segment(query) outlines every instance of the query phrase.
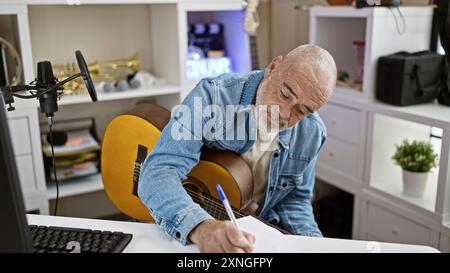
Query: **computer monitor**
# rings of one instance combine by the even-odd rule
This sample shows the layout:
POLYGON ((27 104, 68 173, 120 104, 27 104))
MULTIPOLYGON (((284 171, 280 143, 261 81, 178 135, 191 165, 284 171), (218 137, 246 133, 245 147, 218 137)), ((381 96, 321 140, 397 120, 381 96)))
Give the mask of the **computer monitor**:
POLYGON ((13 153, 4 104, 3 98, 0 93, 0 252, 32 252, 31 240, 25 214, 24 204, 14 157, 13 153))

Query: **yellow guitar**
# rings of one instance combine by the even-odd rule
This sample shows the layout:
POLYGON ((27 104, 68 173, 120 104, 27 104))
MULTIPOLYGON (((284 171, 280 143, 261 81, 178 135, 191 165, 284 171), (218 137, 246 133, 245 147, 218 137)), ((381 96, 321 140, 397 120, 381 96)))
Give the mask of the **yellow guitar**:
MULTIPOLYGON (((101 171, 104 187, 107 194, 117 208, 130 217, 143 221, 149 221, 153 220, 146 206, 142 203, 137 195, 138 180, 143 162, 156 143, 164 126, 169 122, 170 112, 159 106, 151 104, 141 104, 125 114, 119 115, 108 124, 103 138, 101 158, 101 171)), ((247 212, 254 212, 257 205, 251 199, 253 192, 252 174, 246 162, 237 154, 227 151, 214 151, 207 149, 202 149, 201 158, 198 164, 188 175, 188 180, 181 182, 188 194, 213 217, 220 220, 229 219, 216 191, 217 181, 221 181, 221 185, 226 193, 231 204, 235 209, 236 217, 242 217, 244 208, 247 212)))

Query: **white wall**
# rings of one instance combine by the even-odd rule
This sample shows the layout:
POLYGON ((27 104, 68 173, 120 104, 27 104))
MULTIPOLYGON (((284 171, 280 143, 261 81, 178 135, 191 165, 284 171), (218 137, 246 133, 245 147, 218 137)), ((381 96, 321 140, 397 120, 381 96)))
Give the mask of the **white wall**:
POLYGON ((31 41, 34 61, 49 59, 54 64, 62 64, 75 61, 74 50, 81 49, 88 63, 94 62, 93 57, 100 61, 108 61, 120 59, 128 59, 137 51, 140 56, 142 68, 151 71, 151 44, 150 11, 147 5, 124 5, 90 6, 33 6, 29 8, 29 17, 31 41), (85 29, 89 29, 89 36, 85 35, 85 29), (63 39, 65 47, 59 46, 63 39))

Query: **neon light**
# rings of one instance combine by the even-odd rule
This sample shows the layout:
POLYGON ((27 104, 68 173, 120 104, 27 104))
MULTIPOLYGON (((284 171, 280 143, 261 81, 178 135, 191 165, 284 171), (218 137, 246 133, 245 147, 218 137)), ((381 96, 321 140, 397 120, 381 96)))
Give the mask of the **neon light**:
POLYGON ((203 58, 196 60, 186 60, 186 78, 189 80, 194 80, 203 78, 208 77, 212 77, 217 76, 224 73, 229 73, 232 71, 231 66, 231 62, 230 58, 226 57, 216 57, 212 58, 203 58))

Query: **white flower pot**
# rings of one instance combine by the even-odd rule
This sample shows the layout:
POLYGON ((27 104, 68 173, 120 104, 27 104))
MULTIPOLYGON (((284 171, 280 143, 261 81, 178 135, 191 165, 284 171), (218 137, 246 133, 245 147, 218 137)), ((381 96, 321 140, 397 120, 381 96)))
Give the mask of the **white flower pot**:
POLYGON ((403 180, 403 190, 404 194, 410 196, 415 197, 419 197, 423 196, 425 188, 428 178, 429 172, 413 172, 405 170, 402 170, 403 180))

